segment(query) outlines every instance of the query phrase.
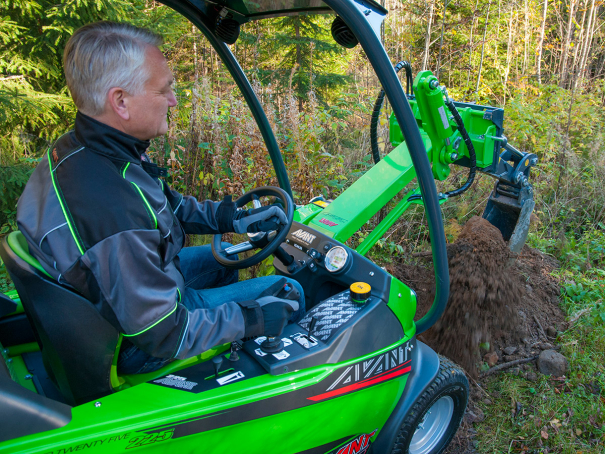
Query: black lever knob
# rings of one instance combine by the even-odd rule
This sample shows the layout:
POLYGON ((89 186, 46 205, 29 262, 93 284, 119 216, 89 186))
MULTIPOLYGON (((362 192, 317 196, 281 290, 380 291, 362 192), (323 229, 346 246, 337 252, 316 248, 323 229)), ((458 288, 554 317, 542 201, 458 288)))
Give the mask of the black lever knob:
POLYGON ((286 266, 290 266, 294 262, 294 258, 289 254, 280 246, 278 246, 278 247, 274 252, 275 257, 276 257, 286 266))
POLYGON ((311 334, 315 327, 318 320, 314 315, 311 320, 309 325, 308 334, 309 339, 311 335, 311 334))
POLYGON ((231 361, 237 361, 240 359, 237 350, 238 350, 236 346, 235 347, 235 342, 232 342, 231 345, 229 359, 231 361))
POLYGON ((269 353, 278 353, 284 349, 284 344, 279 336, 268 336, 261 344, 260 348, 262 352, 269 353))
POLYGON ((219 371, 223 361, 223 356, 221 355, 219 355, 212 358, 213 366, 214 366, 215 376, 217 379, 219 376, 219 371))

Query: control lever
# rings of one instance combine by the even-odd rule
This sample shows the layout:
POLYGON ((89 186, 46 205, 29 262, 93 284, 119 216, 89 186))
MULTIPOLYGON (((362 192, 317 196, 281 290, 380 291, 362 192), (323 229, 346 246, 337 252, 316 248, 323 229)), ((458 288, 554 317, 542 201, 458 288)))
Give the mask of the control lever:
POLYGON ((281 246, 277 246, 279 247, 274 251, 274 256, 277 258, 287 267, 289 272, 293 272, 295 269, 295 264, 293 268, 294 259, 291 255, 286 252, 281 246))
MULTIPOLYGON (((274 296, 278 298, 294 300, 300 300, 300 292, 284 278, 282 278, 268 289, 263 292, 259 297, 270 295, 274 296)), ((273 336, 269 336, 260 344, 261 351, 268 353, 277 353, 283 350, 284 346, 280 336, 281 335, 273 336)))
POLYGON ((260 347, 262 352, 269 353, 277 353, 283 350, 284 348, 283 342, 279 336, 267 336, 266 340, 261 343, 260 347))
POLYGON ((218 380, 219 377, 219 371, 223 361, 223 356, 221 355, 219 355, 212 358, 213 366, 214 366, 215 376, 218 380))
POLYGON ((300 298, 300 294, 296 288, 292 285, 288 283, 285 283, 278 292, 273 295, 279 298, 298 301, 300 298))
POLYGON ((314 315, 311 320, 309 325, 307 338, 310 340, 311 340, 311 334, 314 329, 316 324, 318 320, 314 315))
POLYGON ((281 299, 300 300, 300 294, 293 285, 289 284, 286 278, 282 278, 267 289, 258 295, 256 299, 259 299, 265 296, 274 296, 281 299))
POLYGON ((232 362, 240 360, 239 355, 237 351, 238 349, 235 344, 235 342, 233 342, 231 343, 229 359, 232 362))

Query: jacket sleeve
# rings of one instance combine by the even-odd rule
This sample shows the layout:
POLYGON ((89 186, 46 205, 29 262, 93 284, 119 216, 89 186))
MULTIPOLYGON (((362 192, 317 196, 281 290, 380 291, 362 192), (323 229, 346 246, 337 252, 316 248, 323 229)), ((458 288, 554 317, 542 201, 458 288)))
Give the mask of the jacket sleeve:
POLYGON ((108 320, 113 320, 119 330, 135 345, 152 356, 163 358, 173 357, 184 358, 199 354, 215 346, 243 337, 245 330, 244 318, 240 307, 234 301, 212 309, 198 309, 190 311, 180 303, 181 295, 182 277, 173 263, 163 264, 159 254, 160 236, 159 230, 129 230, 114 235, 98 243, 84 254, 76 265, 80 270, 71 269, 67 278, 94 301, 99 301, 112 314, 104 314, 108 320))
POLYGON ((169 186, 163 182, 163 191, 172 207, 177 218, 180 222, 186 234, 213 234, 224 233, 233 231, 233 218, 235 211, 235 203, 216 202, 208 200, 198 202, 196 198, 191 196, 184 196, 168 187, 169 186))

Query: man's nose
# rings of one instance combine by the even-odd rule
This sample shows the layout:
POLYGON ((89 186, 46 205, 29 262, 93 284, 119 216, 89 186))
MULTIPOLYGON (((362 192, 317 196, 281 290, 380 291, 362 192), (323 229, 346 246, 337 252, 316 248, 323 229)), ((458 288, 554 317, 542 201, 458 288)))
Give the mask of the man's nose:
POLYGON ((171 91, 170 94, 168 101, 169 103, 169 107, 173 107, 177 105, 177 101, 175 95, 173 91, 171 91))

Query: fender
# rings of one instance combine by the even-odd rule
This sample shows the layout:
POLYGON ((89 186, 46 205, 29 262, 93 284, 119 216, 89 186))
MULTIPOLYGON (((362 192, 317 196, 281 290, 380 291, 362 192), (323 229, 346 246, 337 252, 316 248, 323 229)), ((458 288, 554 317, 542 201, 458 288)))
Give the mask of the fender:
POLYGON ((416 401, 434 380, 438 373, 440 364, 439 357, 432 349, 422 342, 416 341, 416 348, 412 352, 412 369, 407 381, 402 397, 395 407, 393 411, 372 445, 371 453, 376 454, 382 454, 391 452, 393 446, 402 421, 408 413, 413 405, 416 401))

